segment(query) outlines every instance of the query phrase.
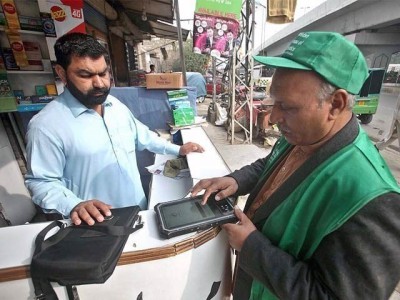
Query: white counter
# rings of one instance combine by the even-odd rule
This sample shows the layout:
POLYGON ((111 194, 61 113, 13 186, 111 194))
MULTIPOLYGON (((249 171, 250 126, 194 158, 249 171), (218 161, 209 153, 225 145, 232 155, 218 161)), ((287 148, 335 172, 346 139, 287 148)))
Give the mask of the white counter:
MULTIPOLYGON (((230 250, 225 233, 217 228, 197 233, 192 233, 169 239, 162 239, 158 232, 154 211, 152 209, 156 203, 185 197, 188 193, 189 188, 201 178, 221 176, 229 173, 229 169, 223 161, 202 128, 198 127, 181 131, 184 142, 192 141, 201 144, 205 149, 205 153, 192 153, 187 156, 189 166, 192 177, 177 180, 158 175, 153 175, 149 206, 149 210, 140 212, 145 227, 129 236, 118 265, 113 274, 104 284, 78 286, 78 292, 81 300, 90 299, 137 299, 141 292, 143 299, 149 300, 154 299, 206 299, 213 284, 220 282, 220 286, 217 294, 213 299, 229 299, 229 295, 231 280, 231 269, 230 250)), ((28 273, 35 237, 48 223, 39 223, 26 225, 0 228, 0 235, 1 244, 0 251, 0 294, 2 299, 33 299, 34 295, 33 287, 28 273)), ((65 288, 54 284, 55 289, 60 299, 68 299, 65 292, 65 288)), ((164 161, 174 157, 157 155, 155 163, 164 161)))

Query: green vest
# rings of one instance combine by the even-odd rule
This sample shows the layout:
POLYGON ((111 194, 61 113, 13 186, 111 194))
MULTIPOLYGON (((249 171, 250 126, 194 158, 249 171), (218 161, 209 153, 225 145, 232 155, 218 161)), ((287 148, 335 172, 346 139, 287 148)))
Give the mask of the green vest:
MULTIPOLYGON (((385 162, 369 139, 364 131, 360 127, 360 132, 354 141, 334 154, 315 169, 271 214, 263 225, 262 232, 273 244, 300 260, 306 260, 310 258, 324 237, 337 229, 359 210, 370 201, 380 195, 390 192, 400 193, 400 189, 395 179, 389 170, 385 162)), ((270 159, 266 164, 261 181, 273 170, 280 158, 290 146, 285 139, 281 138, 271 154, 270 159)), ((253 280, 250 299, 279 299, 257 280, 253 280)))

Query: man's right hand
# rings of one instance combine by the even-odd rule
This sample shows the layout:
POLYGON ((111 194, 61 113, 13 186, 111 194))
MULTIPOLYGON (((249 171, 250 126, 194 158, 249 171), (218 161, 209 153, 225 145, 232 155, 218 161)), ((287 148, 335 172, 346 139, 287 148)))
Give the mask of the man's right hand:
POLYGON ((202 204, 205 205, 208 199, 211 194, 217 192, 215 198, 217 201, 227 197, 234 194, 238 189, 238 185, 235 179, 231 177, 218 177, 216 178, 204 179, 199 181, 191 190, 191 195, 196 196, 201 190, 205 190, 204 194, 202 198, 202 204))
POLYGON ((111 216, 111 212, 110 210, 111 206, 102 202, 98 200, 89 200, 81 202, 73 208, 70 214, 71 220, 75 225, 80 225, 83 221, 89 225, 94 225, 95 221, 100 222, 104 222, 104 216, 111 216))

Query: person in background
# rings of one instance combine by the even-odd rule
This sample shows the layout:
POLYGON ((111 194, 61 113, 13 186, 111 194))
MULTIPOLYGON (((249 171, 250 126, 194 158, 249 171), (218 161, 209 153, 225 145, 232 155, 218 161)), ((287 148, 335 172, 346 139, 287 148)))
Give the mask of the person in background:
POLYGON ((331 32, 301 32, 280 57, 254 57, 259 63, 277 68, 273 77, 270 94, 274 102, 270 120, 278 126, 282 135, 268 156, 238 170, 225 177, 200 180, 192 189, 193 196, 205 189, 203 204, 212 192, 217 192, 216 200, 232 195, 244 195, 250 193, 243 211, 236 207, 235 212, 239 220, 238 224, 226 224, 222 226, 226 232, 231 246, 238 252, 233 295, 233 299, 388 299, 394 290, 400 278, 400 188, 378 151, 359 124, 352 110, 355 99, 368 75, 368 69, 364 57, 357 47, 340 34, 331 32))
POLYGON ((150 72, 148 73, 156 73, 155 70, 155 66, 156 65, 152 64, 150 66, 150 72))
POLYGON ((65 85, 64 92, 33 117, 29 123, 26 137, 27 165, 26 184, 32 196, 33 201, 47 213, 57 213, 65 217, 70 217, 73 223, 79 225, 82 221, 90 225, 96 221, 101 222, 111 214, 110 208, 138 205, 144 210, 148 205, 141 183, 136 159, 135 150, 147 150, 161 154, 186 155, 193 151, 202 152, 203 148, 195 143, 187 143, 181 146, 172 144, 159 137, 136 119, 127 107, 110 94, 110 71, 105 58, 107 52, 92 36, 81 33, 69 33, 59 38, 54 46, 57 62, 55 70, 65 85))

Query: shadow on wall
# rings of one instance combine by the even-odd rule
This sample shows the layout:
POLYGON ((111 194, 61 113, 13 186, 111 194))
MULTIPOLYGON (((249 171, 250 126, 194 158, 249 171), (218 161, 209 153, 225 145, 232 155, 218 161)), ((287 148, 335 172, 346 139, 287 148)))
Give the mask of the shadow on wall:
POLYGON ((10 146, 3 146, 0 150, 0 212, 1 226, 10 225, 21 225, 31 221, 36 213, 36 208, 32 201, 29 193, 24 183, 24 180, 13 152, 10 146))

